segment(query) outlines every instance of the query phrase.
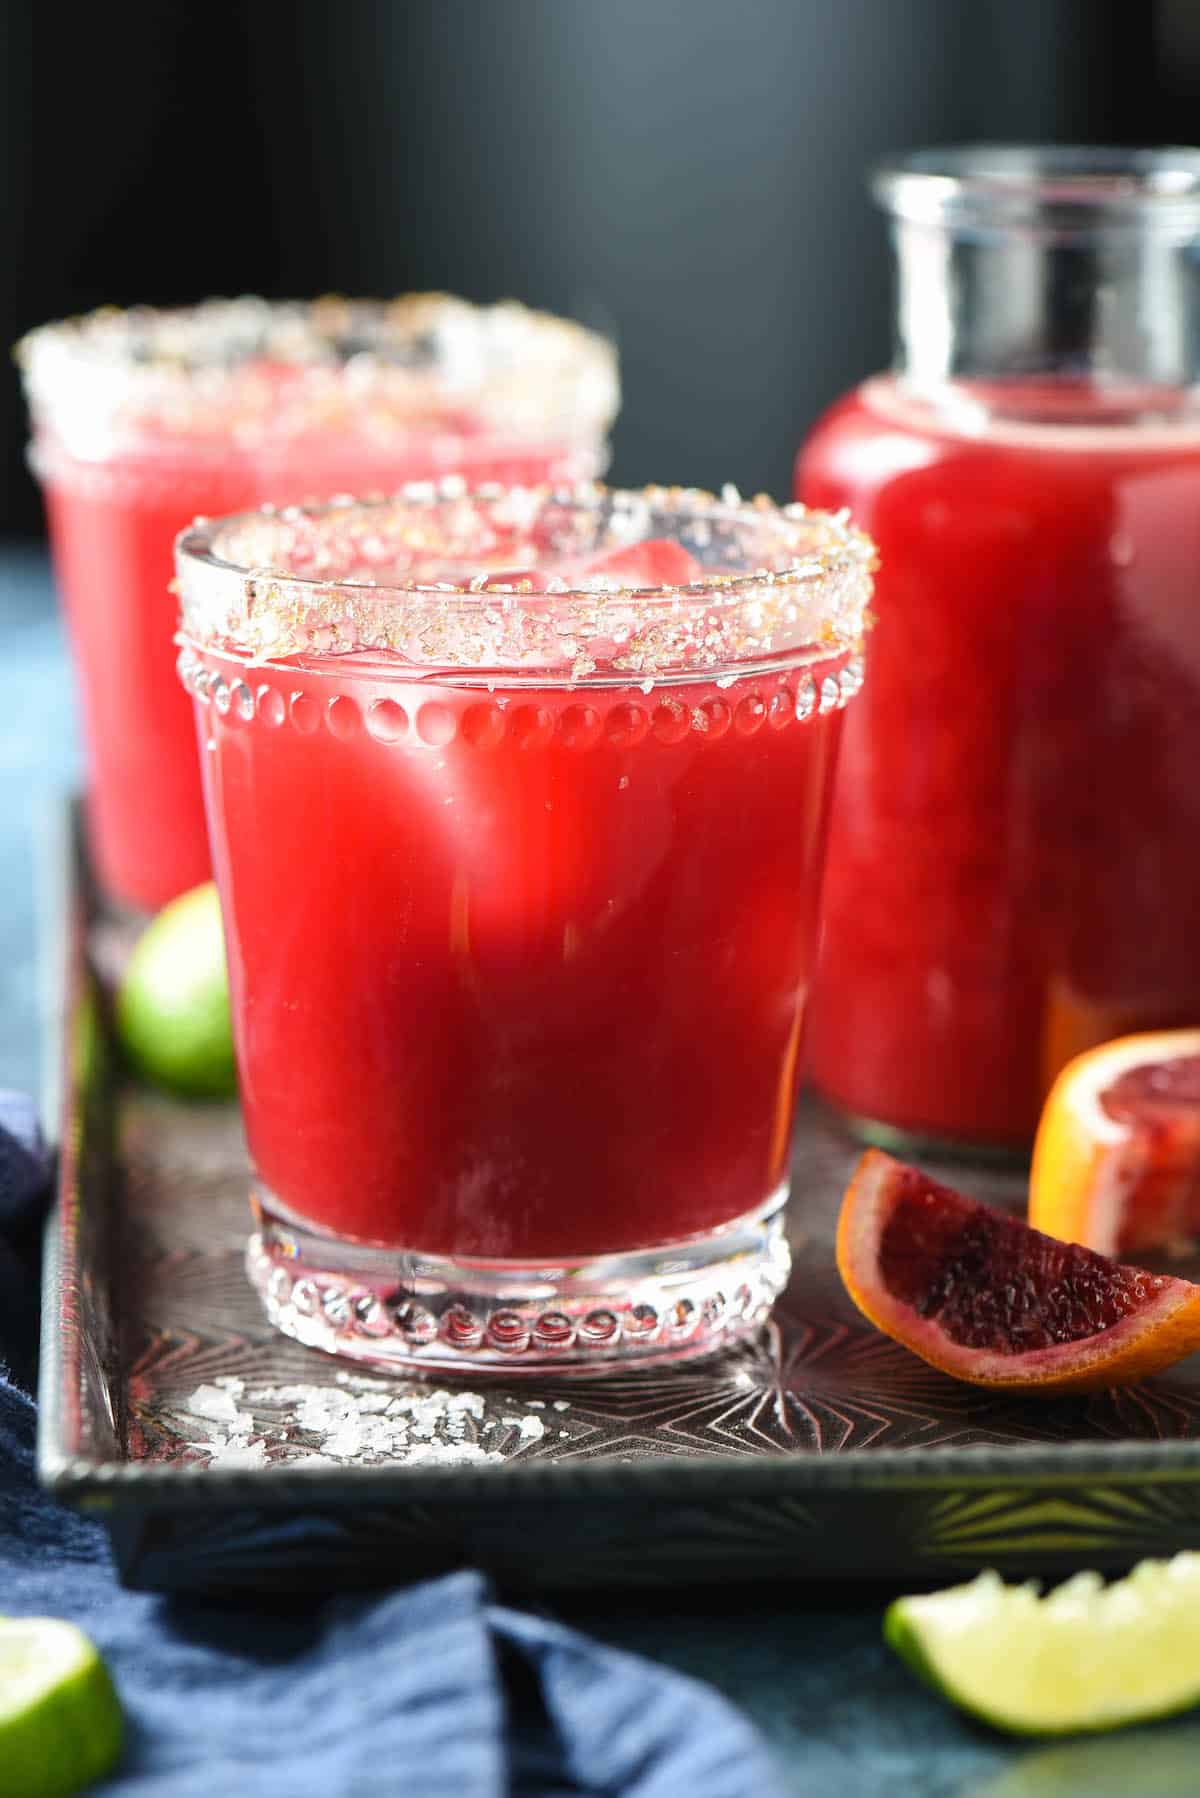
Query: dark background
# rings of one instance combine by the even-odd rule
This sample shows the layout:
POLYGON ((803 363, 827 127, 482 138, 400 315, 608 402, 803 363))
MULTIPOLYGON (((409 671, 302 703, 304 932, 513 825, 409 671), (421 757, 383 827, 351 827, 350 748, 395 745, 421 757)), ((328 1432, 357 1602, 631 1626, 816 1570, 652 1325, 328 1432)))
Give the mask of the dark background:
MULTIPOLYGON (((888 272, 883 224, 864 194, 863 170, 885 150, 971 138, 1170 142, 1200 135, 1200 0, 241 0, 165 0, 114 7, 0 0, 4 44, 0 92, 0 337, 9 342, 31 324, 106 302, 183 302, 207 293, 386 293, 434 286, 476 298, 519 297, 609 327, 621 343, 626 402, 616 436, 613 476, 786 491, 792 453, 820 408, 888 356, 888 272)), ((0 533, 31 534, 40 527, 36 496, 23 464, 24 411, 13 371, 0 380, 0 533)))

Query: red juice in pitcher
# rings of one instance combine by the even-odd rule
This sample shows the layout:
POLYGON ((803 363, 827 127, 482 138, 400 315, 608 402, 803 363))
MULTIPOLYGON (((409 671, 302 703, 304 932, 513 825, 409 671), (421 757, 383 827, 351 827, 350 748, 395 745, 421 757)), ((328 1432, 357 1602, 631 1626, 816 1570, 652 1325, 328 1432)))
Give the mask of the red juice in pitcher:
POLYGON ((471 482, 590 478, 603 468, 604 439, 618 403, 615 363, 608 345, 577 327, 512 305, 478 308, 441 296, 412 296, 389 305, 331 300, 304 305, 217 301, 178 311, 109 311, 34 332, 21 348, 35 424, 34 463, 44 490, 52 547, 76 665, 90 767, 89 834, 102 882, 110 895, 147 910, 209 876, 210 866, 190 707, 174 676, 172 546, 176 534, 196 516, 224 514, 266 501, 395 488, 407 482, 461 471, 471 482))
POLYGON ((567 499, 536 492, 430 497, 231 521, 181 539, 182 677, 194 696, 229 957, 239 1071, 261 1223, 250 1266, 276 1322, 305 1341, 367 1358, 603 1365, 631 1353, 676 1358, 741 1333, 760 1320, 787 1266, 781 1222, 805 1003, 812 972, 830 780, 843 707, 856 690, 870 547, 834 521, 678 492, 594 493, 567 499))
POLYGON ((895 213, 901 272, 899 373, 866 383, 821 420, 797 459, 796 492, 814 506, 847 505, 878 545, 881 563, 865 689, 848 722, 829 852, 821 969, 811 1023, 811 1069, 822 1091, 872 1136, 1018 1150, 1029 1143, 1048 1084, 1071 1055, 1125 1031, 1200 1019, 1200 482, 1200 415, 1193 400, 1194 301, 1186 274, 1200 228, 1200 163, 1168 182, 1153 157, 1067 151, 930 157, 883 175, 879 188, 895 213))

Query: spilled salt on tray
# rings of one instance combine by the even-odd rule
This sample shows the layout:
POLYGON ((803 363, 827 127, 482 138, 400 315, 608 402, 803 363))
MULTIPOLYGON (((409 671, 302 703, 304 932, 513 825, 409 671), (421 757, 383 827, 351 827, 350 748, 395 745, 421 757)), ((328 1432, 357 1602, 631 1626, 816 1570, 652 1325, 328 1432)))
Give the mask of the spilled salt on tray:
POLYGON ((501 1424, 516 1432, 515 1453, 545 1435, 545 1426, 535 1412, 487 1417, 485 1396, 475 1392, 397 1390, 390 1381, 338 1371, 333 1385, 251 1384, 237 1376, 225 1376, 196 1388, 177 1410, 178 1431, 190 1449, 207 1457, 208 1466, 234 1472, 279 1465, 290 1469, 352 1464, 498 1463, 507 1458, 500 1450, 482 1447, 480 1436, 501 1424))

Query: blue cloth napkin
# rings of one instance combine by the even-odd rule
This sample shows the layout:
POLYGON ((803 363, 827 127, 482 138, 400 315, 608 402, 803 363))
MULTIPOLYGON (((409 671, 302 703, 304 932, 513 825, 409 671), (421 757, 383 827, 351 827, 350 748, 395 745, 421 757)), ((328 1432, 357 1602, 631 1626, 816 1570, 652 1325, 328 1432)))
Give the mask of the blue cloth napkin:
POLYGON ((766 1750, 749 1724, 718 1693, 662 1667, 602 1646, 542 1616, 498 1605, 481 1575, 467 1571, 378 1598, 334 1600, 301 1608, 232 1609, 127 1592, 116 1583, 100 1526, 54 1505, 38 1490, 34 1470, 35 1408, 22 1387, 33 1365, 38 1224, 45 1198, 46 1169, 32 1108, 23 1098, 0 1094, 0 1354, 11 1374, 0 1368, 0 1610, 70 1618, 90 1634, 106 1657, 126 1709, 129 1740, 119 1772, 95 1791, 158 1798, 211 1798, 214 1791, 244 1798, 341 1798, 341 1794, 446 1792, 461 1798, 555 1798, 594 1793, 652 1798, 770 1798, 780 1789, 766 1750))

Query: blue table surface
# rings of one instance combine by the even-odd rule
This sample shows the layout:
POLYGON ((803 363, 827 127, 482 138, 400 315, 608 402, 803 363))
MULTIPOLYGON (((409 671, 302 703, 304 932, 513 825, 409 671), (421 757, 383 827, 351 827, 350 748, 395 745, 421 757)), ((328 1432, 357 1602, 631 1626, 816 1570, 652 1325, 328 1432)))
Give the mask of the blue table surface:
MULTIPOLYGON (((749 1713, 776 1748, 786 1791, 851 1798, 914 1793, 926 1798, 1018 1798, 1018 1794, 1189 1791, 1200 1789, 1200 1749, 1194 1725, 1173 1726, 1108 1748, 1089 1744, 1055 1747, 1014 1745, 966 1722, 920 1687, 882 1644, 879 1625, 890 1591, 845 1585, 796 1584, 673 1589, 560 1599, 555 1607, 566 1621, 713 1683, 749 1713), (1137 1775, 1130 1774, 1129 1751, 1136 1752, 1137 1775), (1175 1784, 1168 1758, 1185 1783, 1175 1784)), ((33 545, 0 552, 0 1087, 37 1088, 41 1027, 37 963, 37 839, 56 797, 78 775, 80 756, 69 667, 45 552, 33 545)))

